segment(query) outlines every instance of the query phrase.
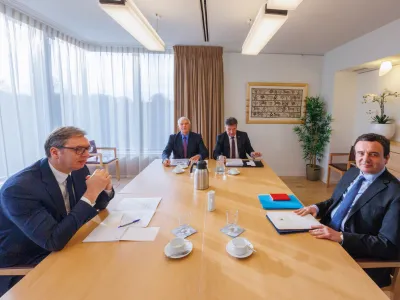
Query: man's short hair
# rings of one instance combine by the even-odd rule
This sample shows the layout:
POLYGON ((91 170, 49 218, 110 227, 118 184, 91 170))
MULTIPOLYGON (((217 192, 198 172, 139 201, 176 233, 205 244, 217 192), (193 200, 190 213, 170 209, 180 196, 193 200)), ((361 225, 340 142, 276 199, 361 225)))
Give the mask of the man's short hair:
POLYGON ((235 125, 239 124, 238 123, 237 119, 233 117, 230 117, 225 120, 225 125, 230 126, 235 125))
POLYGON ((381 135, 373 133, 368 133, 362 135, 357 138, 354 144, 354 148, 359 141, 377 142, 381 144, 383 148, 384 152, 384 156, 385 158, 389 155, 390 151, 390 141, 385 137, 381 135))
POLYGON ((51 156, 50 151, 51 147, 54 147, 59 148, 64 146, 68 140, 72 137, 78 136, 78 137, 87 135, 86 134, 86 132, 76 127, 70 126, 66 126, 64 127, 60 127, 52 131, 49 136, 48 136, 44 145, 45 152, 47 157, 50 158, 51 156))
POLYGON ((177 123, 179 126, 181 122, 185 120, 187 120, 190 125, 192 123, 190 121, 187 117, 183 116, 179 118, 177 122, 177 123))

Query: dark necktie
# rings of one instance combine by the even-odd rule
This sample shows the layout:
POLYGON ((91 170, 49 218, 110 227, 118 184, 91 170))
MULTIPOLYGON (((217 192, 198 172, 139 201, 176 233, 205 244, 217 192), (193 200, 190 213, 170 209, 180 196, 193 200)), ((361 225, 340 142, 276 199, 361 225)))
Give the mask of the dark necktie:
POLYGON ((187 137, 185 136, 183 136, 183 144, 184 158, 187 158, 187 137))
POLYGON ((232 153, 231 157, 232 156, 231 158, 236 158, 236 152, 235 141, 235 137, 231 137, 231 155, 232 153))
POLYGON ((73 184, 72 177, 69 175, 68 174, 67 180, 67 184, 66 189, 67 187, 68 197, 69 203, 66 203, 66 208, 68 214, 72 207, 73 206, 75 205, 75 198, 73 190, 73 184))
POLYGON ((341 203, 339 203, 339 206, 334 215, 330 223, 330 227, 337 231, 339 231, 342 223, 344 219, 348 213, 365 179, 363 176, 360 176, 345 196, 341 203))

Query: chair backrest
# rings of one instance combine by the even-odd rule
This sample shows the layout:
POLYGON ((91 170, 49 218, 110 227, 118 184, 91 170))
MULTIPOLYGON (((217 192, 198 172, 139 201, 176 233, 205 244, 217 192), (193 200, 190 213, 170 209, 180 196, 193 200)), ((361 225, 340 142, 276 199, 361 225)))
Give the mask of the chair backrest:
POLYGON ((348 160, 351 161, 355 161, 355 155, 354 146, 351 146, 351 147, 348 160))
POLYGON ((92 141, 89 141, 90 145, 92 148, 90 152, 91 153, 97 153, 97 148, 94 140, 90 140, 92 141))

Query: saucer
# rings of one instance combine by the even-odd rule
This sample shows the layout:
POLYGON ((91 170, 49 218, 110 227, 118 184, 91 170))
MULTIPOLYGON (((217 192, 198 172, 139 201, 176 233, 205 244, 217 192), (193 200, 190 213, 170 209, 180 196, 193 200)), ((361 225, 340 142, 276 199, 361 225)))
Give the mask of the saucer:
POLYGON ((175 169, 173 169, 172 172, 176 174, 181 174, 185 172, 182 168, 180 171, 179 171, 175 169))
MULTIPOLYGON (((253 252, 253 250, 249 247, 247 247, 247 252, 242 255, 238 255, 235 253, 234 252, 234 247, 232 241, 233 240, 229 241, 227 245, 226 246, 226 251, 232 256, 236 258, 246 258, 250 256, 253 252)), ((252 246, 252 245, 246 238, 246 243, 247 241, 248 245, 252 246)))
POLYGON ((177 259, 185 257, 191 253, 193 249, 193 245, 190 241, 185 239, 185 244, 184 248, 183 253, 176 254, 172 254, 171 251, 170 247, 170 243, 167 244, 164 249, 164 253, 168 258, 177 259))
POLYGON ((179 164, 179 166, 183 169, 185 169, 189 167, 189 165, 185 164, 179 164))
POLYGON ((237 171, 237 173, 232 173, 229 169, 228 174, 231 175, 235 176, 240 174, 240 171, 237 171))

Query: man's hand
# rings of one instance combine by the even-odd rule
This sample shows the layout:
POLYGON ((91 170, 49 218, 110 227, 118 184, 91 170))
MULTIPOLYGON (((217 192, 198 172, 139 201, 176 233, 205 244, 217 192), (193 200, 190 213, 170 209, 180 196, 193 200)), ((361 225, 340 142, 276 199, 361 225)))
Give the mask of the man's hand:
MULTIPOLYGON (((94 204, 99 194, 110 185, 111 180, 111 176, 104 170, 100 169, 96 169, 94 173, 91 176, 87 177, 86 182, 87 189, 84 195, 82 195, 94 204)), ((112 189, 112 184, 111 187, 112 189)))
POLYGON ((165 159, 163 162, 163 165, 166 167, 170 166, 170 160, 169 159, 165 159))
POLYGON ((190 158, 191 163, 192 162, 196 162, 200 160, 201 156, 200 155, 196 155, 190 158))
POLYGON ((261 157, 262 156, 261 152, 251 152, 250 156, 253 158, 261 157))
POLYGON ((342 242, 341 233, 327 226, 320 224, 322 225, 315 225, 311 226, 311 230, 309 231, 311 235, 319 239, 326 239, 334 241, 339 243, 342 242))
POLYGON ((318 216, 317 215, 317 209, 313 206, 309 206, 305 207, 298 209, 294 211, 295 213, 301 216, 306 216, 304 215, 310 214, 314 217, 318 216))

